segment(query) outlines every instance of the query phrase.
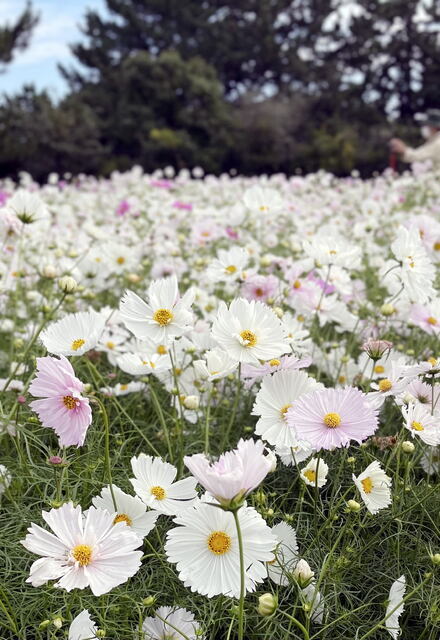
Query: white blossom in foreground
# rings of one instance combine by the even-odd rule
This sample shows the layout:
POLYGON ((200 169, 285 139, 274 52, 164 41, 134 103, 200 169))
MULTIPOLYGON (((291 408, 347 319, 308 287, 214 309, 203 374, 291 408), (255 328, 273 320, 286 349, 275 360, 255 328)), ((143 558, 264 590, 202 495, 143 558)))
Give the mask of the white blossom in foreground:
MULTIPOLYGON (((117 514, 114 519, 114 524, 121 522, 125 522, 128 527, 142 539, 149 534, 154 527, 159 516, 158 511, 146 511, 146 505, 140 498, 127 494, 114 484, 113 487, 113 494, 116 502, 117 514)), ((110 487, 104 487, 100 495, 96 496, 91 500, 94 507, 101 509, 105 509, 112 513, 115 509, 111 493, 110 487)))
POLYGON ((370 513, 375 514, 381 509, 386 508, 391 502, 391 479, 382 469, 378 461, 374 461, 357 477, 353 475, 353 480, 361 495, 362 499, 370 513))
POLYGON ((399 618, 404 609, 403 599, 405 595, 406 585, 406 580, 404 575, 403 575, 393 583, 390 589, 388 605, 386 611, 386 616, 385 625, 389 633, 394 640, 396 640, 400 634, 399 618))
MULTIPOLYGON (((240 592, 240 565, 237 532, 233 514, 206 503, 200 503, 197 507, 187 510, 174 520, 178 526, 168 531, 165 552, 170 563, 175 563, 181 580, 193 591, 211 597, 222 594, 232 597, 238 597, 240 592)), ((257 583, 261 583, 267 576, 267 570, 264 563, 274 559, 273 551, 279 542, 263 519, 253 508, 243 507, 237 512, 242 533, 244 550, 244 561, 246 569, 245 583, 247 591, 254 591, 257 583)))
POLYGON ((186 638, 190 640, 203 640, 203 636, 199 633, 199 625, 195 619, 193 613, 183 608, 163 607, 158 608, 154 617, 149 617, 144 620, 142 627, 145 640, 178 640, 186 638))
POLYGON ((54 533, 49 532, 41 527, 32 523, 27 536, 21 542, 26 549, 42 557, 32 564, 29 577, 26 581, 36 587, 41 586, 50 580, 58 580, 55 585, 68 591, 90 587, 94 595, 98 596, 108 592, 134 575, 140 567, 142 552, 136 550, 141 544, 139 537, 122 522, 114 524, 114 520, 117 514, 91 507, 84 518, 80 505, 76 507, 70 502, 57 509, 52 509, 48 512, 43 511, 42 516, 54 533))
POLYGON ((87 609, 84 609, 79 615, 74 618, 69 628, 68 640, 92 640, 96 638, 97 627, 91 619, 90 615, 87 609))
POLYGON ((269 360, 286 353, 289 349, 281 322, 269 307, 261 302, 249 301, 239 298, 232 301, 229 307, 221 300, 212 328, 212 335, 215 340, 228 354, 231 358, 240 362, 251 363, 257 363, 261 360, 269 360))
POLYGON ((131 459, 131 465, 135 478, 129 479, 136 493, 145 504, 151 508, 167 515, 175 515, 193 505, 197 497, 195 489, 197 481, 193 476, 175 482, 177 471, 176 467, 158 458, 141 453, 140 455, 131 459))
POLYGON ((79 356, 94 348, 97 344, 102 334, 105 324, 105 319, 102 314, 92 311, 69 314, 57 322, 50 324, 46 330, 42 332, 40 338, 49 353, 57 355, 72 356, 79 356))
POLYGON ((298 552, 298 545, 295 530, 285 522, 281 522, 272 527, 272 532, 276 537, 278 541, 277 545, 274 551, 275 559, 267 563, 267 572, 270 579, 278 585, 285 586, 289 585, 289 575, 292 574, 299 559, 298 552))

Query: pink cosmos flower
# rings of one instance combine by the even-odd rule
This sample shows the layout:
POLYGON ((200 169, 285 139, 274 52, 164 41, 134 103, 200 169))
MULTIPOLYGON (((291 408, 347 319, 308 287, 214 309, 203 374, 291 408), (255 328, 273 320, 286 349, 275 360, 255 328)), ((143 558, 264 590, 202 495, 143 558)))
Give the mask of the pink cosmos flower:
POLYGON ((236 449, 225 453, 220 456, 217 462, 211 464, 204 454, 199 454, 184 457, 185 464, 200 484, 224 506, 231 506, 232 502, 238 503, 255 488, 259 485, 270 471, 272 464, 269 458, 264 455, 265 444, 261 441, 247 440, 240 439, 236 449))
POLYGON ((287 422, 296 432, 297 439, 308 441, 312 447, 318 451, 322 449, 331 450, 338 447, 348 446, 350 439, 360 443, 375 432, 378 426, 377 411, 371 408, 368 403, 365 394, 353 387, 347 387, 343 389, 321 389, 300 397, 287 412, 287 422))
POLYGON ((427 305, 414 304, 411 309, 409 318, 414 324, 422 329, 427 333, 431 335, 438 335, 440 332, 440 304, 437 300, 427 305))
POLYGON ((279 285, 279 281, 275 276, 271 275, 266 276, 260 275, 252 275, 247 278, 242 288, 242 295, 248 300, 258 300, 265 302, 276 294, 279 285))
POLYGON ((122 216, 129 211, 131 207, 130 203, 126 200, 124 198, 119 204, 116 210, 116 215, 118 216, 122 216))
POLYGON ((41 398, 30 403, 31 408, 37 413, 44 426, 53 429, 59 438, 60 446, 83 445, 87 430, 92 420, 91 410, 88 399, 81 396, 83 389, 83 383, 77 378, 69 361, 63 355, 59 358, 48 356, 37 358, 37 375, 32 382, 28 391, 35 397, 41 398))
POLYGON ((178 200, 176 200, 173 204, 172 206, 179 209, 183 210, 192 211, 193 207, 194 206, 190 203, 188 203, 178 200))

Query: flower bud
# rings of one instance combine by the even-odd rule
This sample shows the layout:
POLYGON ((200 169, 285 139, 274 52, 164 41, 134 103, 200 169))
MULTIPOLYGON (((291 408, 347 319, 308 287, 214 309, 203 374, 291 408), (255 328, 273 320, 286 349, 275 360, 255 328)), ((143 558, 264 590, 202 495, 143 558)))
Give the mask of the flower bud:
POLYGON ((276 306, 272 308, 275 314, 276 314, 278 318, 282 318, 284 314, 284 312, 281 307, 276 306))
POLYGON ((362 350, 366 352, 369 357, 373 360, 379 360, 386 352, 391 350, 393 343, 389 341, 383 340, 374 340, 370 339, 362 345, 362 350))
POLYGON ((58 283, 59 287, 62 291, 66 293, 70 293, 74 292, 77 288, 77 283, 73 277, 69 276, 63 276, 63 277, 59 279, 58 283))
POLYGON ((305 588, 310 582, 314 578, 314 574, 306 560, 300 559, 295 568, 293 575, 296 581, 297 581, 301 588, 305 588))
POLYGON ((391 304, 389 303, 385 303, 387 304, 383 304, 380 309, 381 314, 385 316, 391 316, 396 311, 395 307, 391 304))
POLYGON ((270 593, 265 593, 260 596, 258 600, 258 606, 257 610, 260 615, 265 616, 269 616, 273 614, 276 610, 278 605, 277 598, 270 593))
POLYGON ((195 395, 188 395, 190 396, 186 396, 183 402, 184 405, 186 409, 194 410, 198 409, 199 405, 199 397, 195 395))
POLYGON ((415 446, 412 442, 408 441, 404 441, 401 445, 402 451, 409 454, 414 452, 415 448, 415 446))
POLYGON ((271 473, 275 471, 277 466, 277 459, 276 455, 273 451, 269 450, 266 450, 266 459, 271 462, 271 467, 269 471, 271 473))
POLYGON ((126 275, 127 279, 127 280, 134 284, 138 283, 140 280, 141 279, 140 276, 134 273, 130 273, 126 275))
POLYGON ((57 276, 57 272, 56 268, 52 265, 50 264, 46 264, 48 265, 45 265, 42 271, 42 275, 47 278, 52 279, 56 277, 57 276))
POLYGON ((47 628, 50 624, 51 622, 48 618, 40 623, 38 628, 42 630, 43 629, 47 628))
POLYGON ((431 558, 432 562, 436 565, 440 565, 440 553, 437 553, 431 556, 431 558))
POLYGON ((61 628, 63 624, 63 619, 60 617, 55 617, 52 622, 53 626, 57 629, 61 629, 61 628))
POLYGON ((155 605, 156 599, 154 596, 148 596, 142 600, 142 604, 147 607, 151 607, 155 605))
POLYGON ((356 501, 352 499, 351 499, 347 501, 347 505, 348 509, 352 512, 359 512, 361 508, 361 504, 356 501))
POLYGON ((104 638, 106 637, 106 633, 105 629, 99 629, 95 632, 96 638, 104 638))

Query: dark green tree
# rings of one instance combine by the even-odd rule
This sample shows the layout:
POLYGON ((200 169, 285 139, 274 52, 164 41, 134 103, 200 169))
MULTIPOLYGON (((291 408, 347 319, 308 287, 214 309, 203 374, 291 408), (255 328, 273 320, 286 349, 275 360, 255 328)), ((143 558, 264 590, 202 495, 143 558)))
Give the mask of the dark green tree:
POLYGON ((14 54, 17 50, 21 50, 27 47, 34 28, 39 20, 38 15, 34 13, 29 2, 25 9, 17 19, 14 24, 0 27, 0 72, 3 65, 11 62, 14 54))

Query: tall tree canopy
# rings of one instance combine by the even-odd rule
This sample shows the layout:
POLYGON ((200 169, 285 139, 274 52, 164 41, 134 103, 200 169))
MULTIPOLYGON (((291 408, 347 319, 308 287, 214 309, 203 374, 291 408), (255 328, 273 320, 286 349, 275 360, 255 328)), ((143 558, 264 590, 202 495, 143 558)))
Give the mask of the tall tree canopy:
POLYGON ((33 30, 38 21, 38 15, 34 13, 29 2, 26 7, 14 24, 0 27, 0 71, 2 65, 6 64, 11 62, 15 51, 23 49, 27 47, 33 30))

